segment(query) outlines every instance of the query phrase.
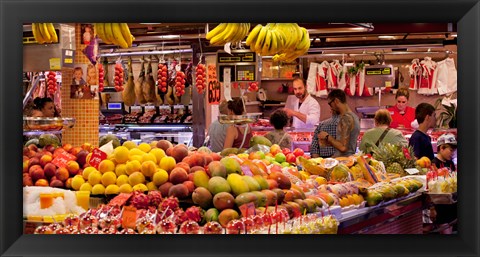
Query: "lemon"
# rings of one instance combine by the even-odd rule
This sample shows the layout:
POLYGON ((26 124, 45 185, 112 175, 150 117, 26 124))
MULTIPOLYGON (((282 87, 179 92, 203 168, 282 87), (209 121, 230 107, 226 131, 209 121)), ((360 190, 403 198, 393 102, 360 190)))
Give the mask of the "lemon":
POLYGON ((110 171, 109 172, 105 172, 102 176, 101 181, 104 186, 106 186, 111 185, 116 183, 117 177, 115 173, 110 171))
POLYGON ((134 186, 133 185, 133 189, 132 187, 133 191, 140 191, 144 192, 148 191, 148 189, 146 185, 142 183, 141 183, 139 184, 138 184, 134 186))
POLYGON ((136 160, 131 161, 127 162, 125 171, 127 175, 130 175, 135 172, 141 170, 141 165, 140 161, 136 160))
POLYGON ((88 177, 88 181, 91 185, 95 185, 100 183, 101 182, 102 174, 98 171, 94 171, 90 173, 88 177))
POLYGON ((99 170, 102 174, 109 171, 114 171, 115 169, 115 163, 111 160, 107 159, 102 161, 101 161, 98 168, 98 172, 99 170))
POLYGON ((110 185, 108 185, 105 190, 105 194, 109 195, 112 194, 119 194, 120 188, 118 185, 112 184, 110 185))
POLYGON ((132 186, 129 184, 124 184, 120 186, 119 189, 119 193, 131 193, 133 190, 132 186))
POLYGON ((126 164, 118 164, 117 166, 116 164, 115 170, 115 174, 118 176, 123 175, 127 175, 126 170, 126 164))
POLYGON ((149 153, 142 155, 142 160, 141 162, 143 163, 147 161, 154 161, 152 162, 157 163, 157 159, 155 155, 150 153, 149 153))
POLYGON ((121 175, 119 176, 118 176, 116 181, 116 185, 120 186, 124 184, 128 184, 128 176, 126 175, 121 175))
POLYGON ((138 184, 144 183, 145 181, 145 176, 140 172, 135 172, 131 174, 128 179, 130 185, 134 186, 138 184))
POLYGON ((90 183, 86 182, 87 183, 82 184, 79 191, 86 191, 91 192, 92 188, 92 185, 90 183))
POLYGON ((160 168, 167 171, 171 171, 176 166, 176 162, 174 158, 169 156, 166 156, 160 160, 160 165, 159 163, 160 168))
POLYGON ((81 175, 77 175, 72 178, 72 183, 71 185, 74 190, 78 191, 80 189, 81 185, 85 183, 85 179, 81 175))
POLYGON ((149 192, 150 191, 157 191, 158 189, 154 183, 152 182, 148 182, 146 185, 146 186, 149 192))
POLYGON ((136 148, 137 146, 137 144, 135 142, 131 141, 126 141, 121 145, 123 146, 130 150, 131 149, 136 148))
POLYGON ((97 171, 97 169, 93 167, 88 167, 84 169, 82 173, 83 178, 86 180, 88 180, 88 178, 89 174, 93 171, 97 171))
POLYGON ((159 148, 156 148, 152 149, 149 153, 149 154, 153 154, 156 158, 157 164, 159 164, 162 158, 166 156, 166 155, 163 149, 159 148))
POLYGON ((114 157, 116 162, 120 164, 122 163, 126 163, 129 159, 129 157, 130 153, 128 148, 124 146, 120 146, 114 149, 114 157))
POLYGON ((142 155, 146 153, 145 152, 137 148, 133 148, 129 150, 130 154, 130 156, 138 155, 142 155))
POLYGON ((145 177, 150 177, 150 179, 157 170, 157 166, 155 162, 153 161, 147 161, 143 163, 142 164, 141 169, 142 175, 143 173, 145 177))
POLYGON ((153 175, 152 182, 157 186, 159 186, 167 182, 169 177, 168 172, 162 169, 157 169, 157 170, 153 175))
POLYGON ((105 194, 105 187, 101 184, 97 184, 93 186, 91 191, 92 193, 92 195, 101 195, 105 194))
POLYGON ((149 144, 145 143, 141 143, 138 147, 138 149, 142 150, 143 152, 147 153, 151 150, 151 146, 149 144))

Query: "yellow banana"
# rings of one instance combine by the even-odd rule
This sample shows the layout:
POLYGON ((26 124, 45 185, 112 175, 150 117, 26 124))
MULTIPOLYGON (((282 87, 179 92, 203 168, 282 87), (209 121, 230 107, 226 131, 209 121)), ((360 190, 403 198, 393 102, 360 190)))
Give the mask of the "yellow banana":
POLYGON ((284 32, 280 28, 279 30, 277 25, 277 29, 276 27, 275 31, 277 35, 278 41, 278 46, 277 48, 278 52, 282 52, 283 51, 285 47, 286 41, 287 40, 284 32))
POLYGON ((209 40, 213 38, 215 36, 219 34, 219 33, 224 31, 228 23, 221 23, 218 25, 213 29, 209 31, 206 35, 206 39, 209 40))
POLYGON ((54 43, 58 43, 58 38, 57 34, 53 25, 53 23, 46 23, 46 25, 48 32, 52 38, 52 42, 54 43))
POLYGON ((278 40, 279 42, 277 31, 276 29, 272 29, 274 30, 270 30, 271 34, 271 44, 269 50, 269 54, 272 55, 278 52, 277 50, 278 48, 278 40))
POLYGON ((119 23, 112 23, 112 29, 113 35, 117 44, 118 45, 122 48, 128 48, 128 45, 122 34, 121 28, 119 23))
POLYGON ((38 24, 36 23, 32 23, 32 32, 35 39, 39 44, 44 44, 45 42, 45 41, 42 36, 39 30, 38 24))
POLYGON ((234 42, 238 42, 243 40, 247 34, 249 29, 249 23, 241 23, 240 28, 241 28, 234 38, 234 42))
POLYGON ((119 23, 122 35, 126 42, 128 47, 131 47, 133 42, 133 36, 132 36, 129 28, 127 23, 119 23))
POLYGON ((297 46, 297 50, 303 51, 303 53, 302 54, 306 52, 310 47, 310 40, 308 31, 304 28, 302 26, 303 36, 301 43, 297 46))
POLYGON ((302 36, 298 42, 296 46, 296 49, 294 50, 297 50, 305 48, 305 47, 307 43, 307 34, 304 33, 302 29, 302 36))
POLYGON ((251 45, 257 38, 260 31, 263 27, 261 24, 257 24, 248 35, 247 39, 246 40, 246 44, 247 46, 251 46, 251 45))
POLYGON ((229 23, 226 29, 226 32, 223 39, 226 42, 231 42, 235 35, 238 31, 239 30, 238 23, 229 23))
POLYGON ((104 23, 105 34, 108 41, 114 44, 118 45, 118 44, 115 40, 114 35, 113 37, 112 23, 104 23))
POLYGON ((298 24, 295 23, 294 25, 294 29, 295 29, 297 36, 296 34, 296 38, 295 42, 296 42, 295 46, 299 44, 298 43, 302 40, 303 33, 301 29, 298 25, 298 24))
POLYGON ((224 40, 223 39, 225 33, 225 29, 223 32, 219 33, 212 38, 210 40, 210 45, 215 45, 213 46, 218 45, 216 46, 224 44, 224 40))
POLYGON ((269 51, 271 43, 271 30, 268 29, 267 32, 264 43, 263 44, 262 51, 262 55, 264 56, 269 54, 269 51))
POLYGON ((268 30, 266 26, 263 26, 257 38, 255 45, 255 49, 259 50, 257 51, 260 52, 261 52, 263 44, 264 44, 265 38, 268 30))
POLYGON ((295 48, 298 41, 298 36, 296 28, 296 24, 292 23, 290 23, 289 26, 290 33, 289 36, 290 36, 290 40, 288 48, 291 51, 293 51, 295 48))
POLYGON ((107 36, 106 38, 104 23, 95 23, 94 25, 94 29, 96 32, 99 38, 106 44, 112 44, 112 42, 108 40, 107 36))
POLYGON ((51 43, 52 41, 52 39, 49 33, 48 34, 48 30, 45 23, 38 23, 42 36, 46 43, 51 43))

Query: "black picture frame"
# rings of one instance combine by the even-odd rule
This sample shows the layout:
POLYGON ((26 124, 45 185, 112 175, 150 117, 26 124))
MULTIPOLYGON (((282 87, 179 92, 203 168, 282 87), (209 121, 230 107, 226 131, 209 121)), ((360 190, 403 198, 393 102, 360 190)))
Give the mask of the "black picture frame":
POLYGON ((0 123, 1 127, 0 148, 0 256, 207 256, 417 256, 478 256, 479 220, 479 136, 479 84, 480 6, 477 0, 450 1, 446 0, 416 1, 412 0, 404 1, 331 0, 269 1, 208 0, 192 1, 179 0, 159 1, 86 1, 8 1, 0 0, 0 54, 1 58, 0 73, 0 123), (238 22, 247 20, 257 22, 359 22, 456 22, 458 31, 458 140, 459 186, 458 235, 278 235, 218 236, 110 235, 22 235, 22 183, 20 174, 22 153, 22 105, 22 24, 32 22, 80 23, 91 22, 238 22))

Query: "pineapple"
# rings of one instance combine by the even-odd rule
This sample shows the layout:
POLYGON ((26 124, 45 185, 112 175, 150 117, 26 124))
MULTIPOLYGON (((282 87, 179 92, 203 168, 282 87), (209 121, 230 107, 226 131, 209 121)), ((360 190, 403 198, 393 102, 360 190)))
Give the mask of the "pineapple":
POLYGON ((407 157, 403 151, 403 146, 395 145, 388 143, 385 144, 382 144, 378 147, 373 147, 373 158, 384 163, 387 172, 400 174, 402 176, 406 175, 404 169, 411 168, 416 168, 416 162, 413 151, 412 147, 407 148, 410 158, 407 157))
POLYGON ((386 169, 387 173, 392 173, 399 174, 401 176, 405 176, 406 174, 402 166, 402 165, 397 162, 393 162, 395 163, 391 163, 386 169))

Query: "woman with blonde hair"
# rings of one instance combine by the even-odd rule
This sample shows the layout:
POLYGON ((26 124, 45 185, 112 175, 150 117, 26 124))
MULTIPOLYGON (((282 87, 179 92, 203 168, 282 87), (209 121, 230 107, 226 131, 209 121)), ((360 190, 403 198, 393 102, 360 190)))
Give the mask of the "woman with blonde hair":
POLYGON ((378 146, 382 143, 388 143, 398 145, 407 146, 408 142, 403 135, 402 132, 396 129, 390 128, 390 125, 392 121, 392 118, 389 111, 385 109, 380 109, 376 111, 374 118, 375 127, 366 131, 363 136, 360 144, 359 149, 364 153, 371 153, 373 148, 378 146))

